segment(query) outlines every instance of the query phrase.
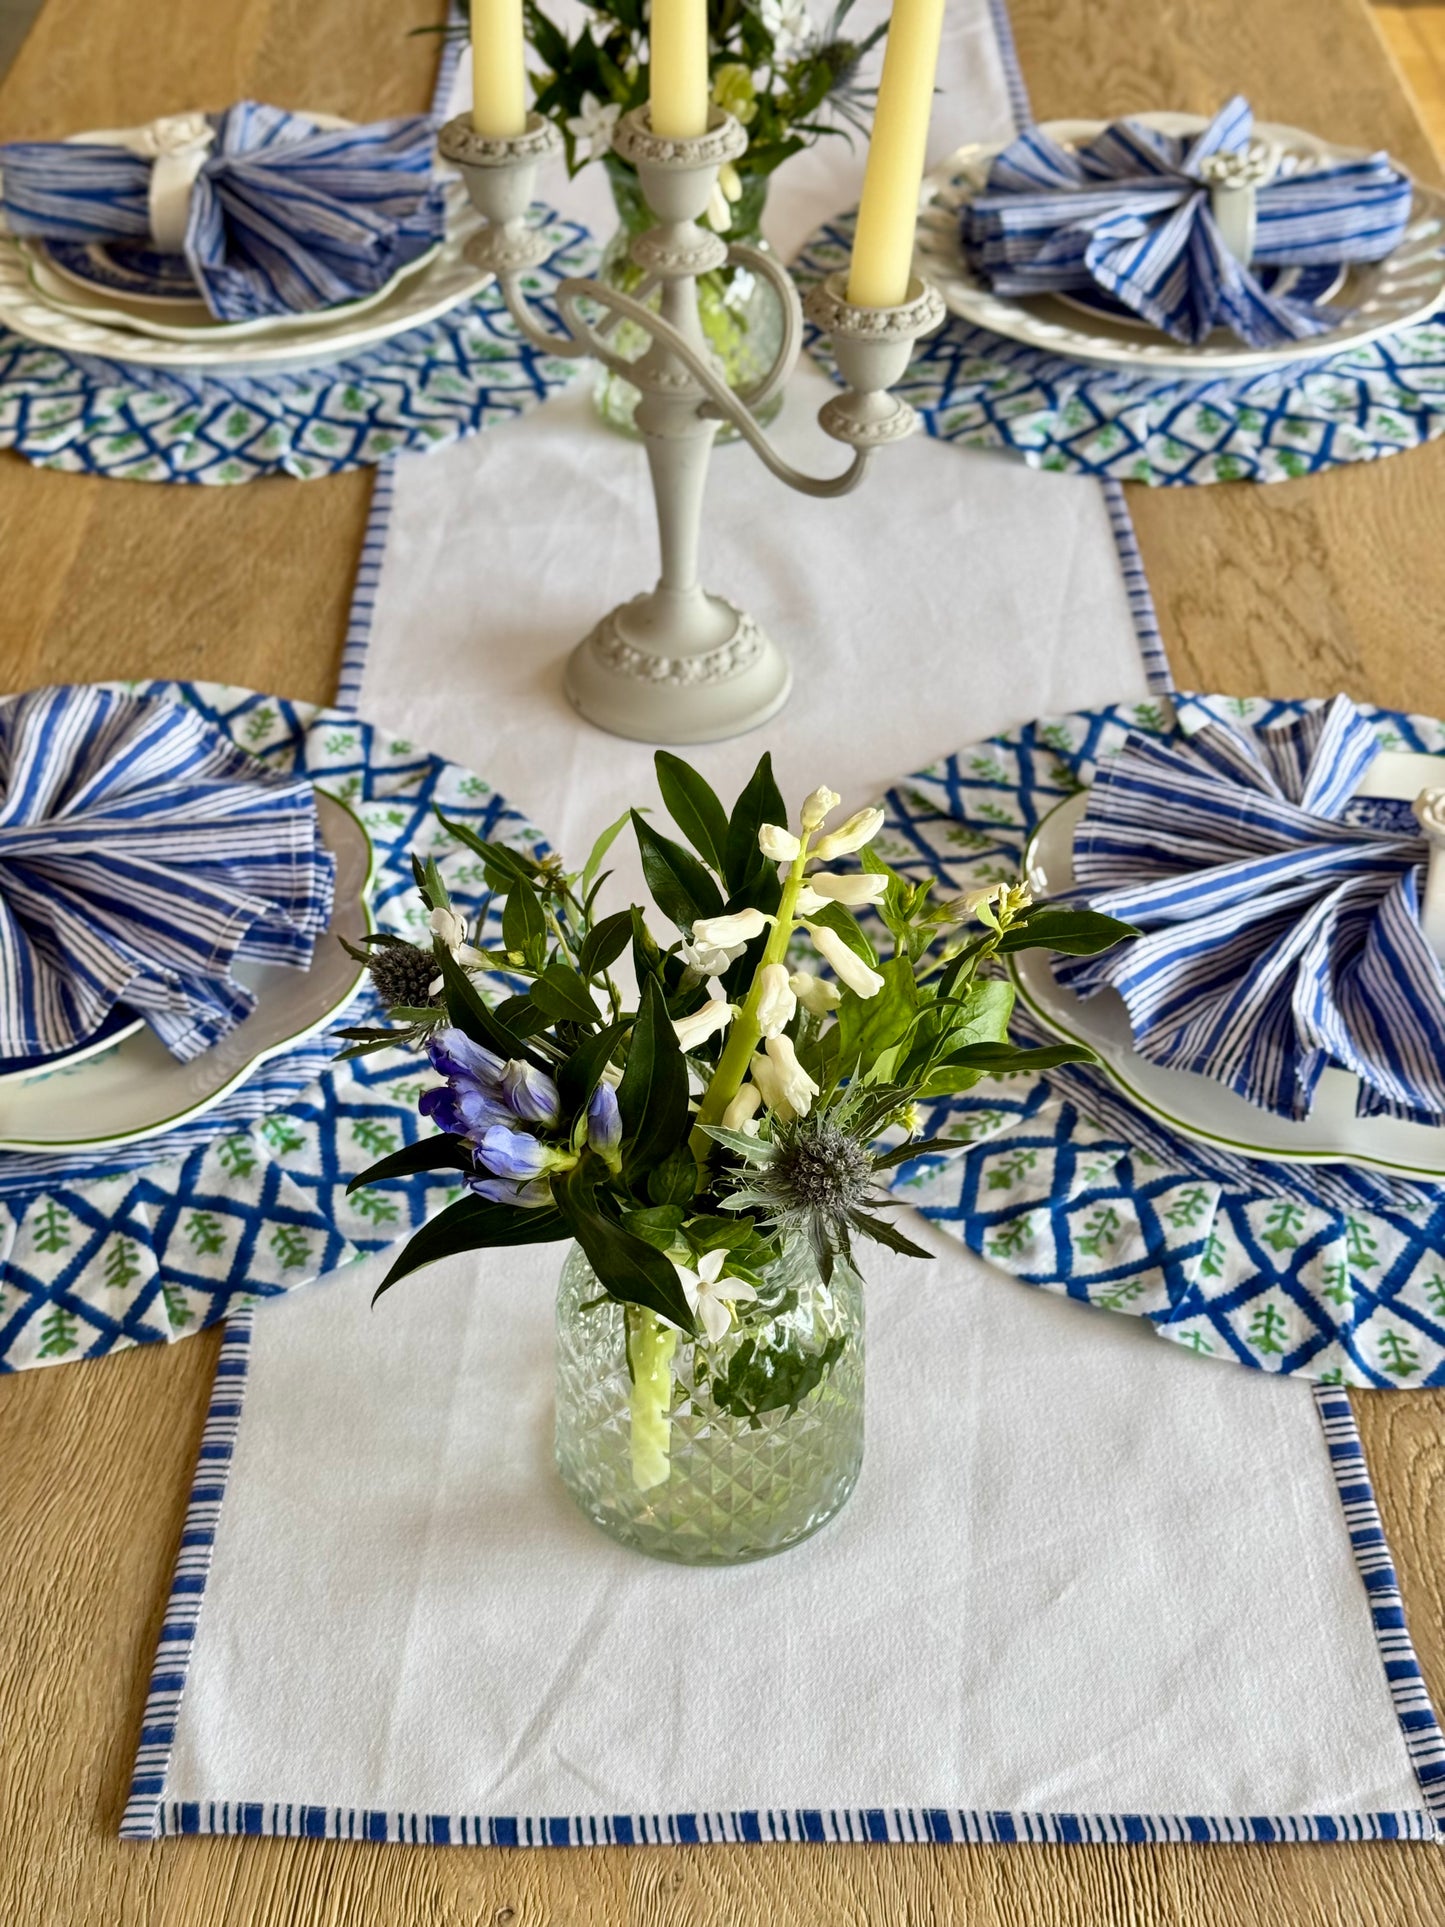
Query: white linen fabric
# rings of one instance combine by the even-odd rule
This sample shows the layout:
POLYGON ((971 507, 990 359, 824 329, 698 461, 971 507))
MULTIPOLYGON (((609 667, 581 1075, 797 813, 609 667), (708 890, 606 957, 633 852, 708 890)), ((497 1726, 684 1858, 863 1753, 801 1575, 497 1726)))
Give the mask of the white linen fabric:
POLYGON ((448 1818, 451 1839, 510 1816, 545 1839, 548 1818, 633 1816, 634 1837, 680 1837, 665 1816, 706 1816, 708 1832, 744 1832, 740 1812, 946 1810, 957 1834, 960 1814, 1203 1816, 1336 1816, 1343 1828, 1421 1805, 1350 1552, 1312 1399, 1304 1387, 1179 1356, 1137 1324, 1011 1287, 943 1234, 922 1229, 935 1262, 869 1261, 867 1459, 857 1493, 826 1531, 778 1559, 728 1571, 672 1568, 612 1544, 574 1509, 551 1465, 552 1306, 560 1247, 471 1255, 439 1266, 369 1306, 384 1257, 263 1309, 251 1333, 244 1411, 165 1784, 160 1826, 234 1826, 258 1802, 260 1830, 297 1830, 293 1808, 325 1809, 327 1832, 360 1832, 367 1813, 448 1818))
MULTIPOLYGON (((224 1480, 203 1465, 152 1696, 127 1832, 254 1831, 467 1841, 737 1838, 1276 1838, 1433 1832, 1396 1717, 1310 1390, 1175 1353, 1137 1325, 1015 1287, 953 1241, 915 1221, 933 1264, 869 1255, 868 1455, 858 1493, 824 1534, 777 1560, 732 1571, 674 1570, 613 1546, 572 1509, 551 1467, 551 1317, 560 1247, 466 1256, 432 1269, 368 1309, 384 1260, 266 1308, 228 1353, 245 1409, 220 1379, 211 1440, 224 1480)), ((882 455, 865 489, 840 504, 787 497, 741 447, 716 452, 706 542, 708 583, 754 610, 793 651, 799 677, 790 708, 760 737, 704 748, 694 759, 727 798, 767 747, 789 796, 826 782, 861 803, 901 772, 1025 717, 1148 693, 1104 497, 1092 480, 1048 476, 921 439, 882 455)), ((398 467, 358 707, 484 772, 578 862, 598 828, 653 790, 649 750, 600 735, 568 710, 560 684, 564 655, 603 610, 656 573, 642 453, 601 429, 578 388, 518 424, 398 467)), ((983 0, 950 6, 932 148, 1011 131, 1002 63, 983 0)), ((862 156, 829 141, 780 176, 769 212, 784 250, 856 196, 862 156)), ((799 374, 777 433, 790 458, 837 462, 809 419, 826 391, 820 375, 799 374)))

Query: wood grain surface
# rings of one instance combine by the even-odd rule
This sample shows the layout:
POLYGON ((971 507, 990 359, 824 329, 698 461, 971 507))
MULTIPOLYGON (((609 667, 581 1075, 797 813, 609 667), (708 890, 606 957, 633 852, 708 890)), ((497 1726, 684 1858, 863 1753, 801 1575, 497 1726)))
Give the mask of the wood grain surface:
MULTIPOLYGON (((129 1846, 115 1837, 217 1348, 214 1335, 0 1380, 0 1921, 3 1927, 420 1924, 437 1927, 703 1927, 703 1923, 899 1927, 1119 1927, 1119 1923, 1338 1923, 1340 1927, 1436 1927, 1445 1916, 1445 1856, 1430 1846, 1047 1848, 822 1847, 500 1851, 202 1839, 129 1846)), ((365 475, 195 491, 46 474, 0 457, 0 688, 109 675, 208 675, 316 700, 332 695, 370 486, 365 475)), ((1131 500, 1171 656, 1185 685, 1244 692, 1353 694, 1445 714, 1445 655, 1436 642, 1445 595, 1442 446, 1281 487, 1132 492, 1131 500)), ((0 139, 132 122, 153 113, 253 96, 370 117, 426 102, 436 44, 404 33, 441 13, 437 0, 51 0, 0 93, 0 139)), ((1439 163, 1359 0, 1013 0, 1022 63, 1040 115, 1112 113, 1162 104, 1208 110, 1242 86, 1262 113, 1390 149, 1434 178, 1439 163)), ((1445 1686, 1445 1397, 1397 1394, 1356 1399, 1420 1654, 1438 1699, 1445 1686)))

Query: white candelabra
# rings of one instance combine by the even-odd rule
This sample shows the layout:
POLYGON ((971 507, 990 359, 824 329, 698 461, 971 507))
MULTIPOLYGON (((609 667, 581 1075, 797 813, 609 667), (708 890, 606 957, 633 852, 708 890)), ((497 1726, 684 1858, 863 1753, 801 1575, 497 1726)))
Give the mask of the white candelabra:
POLYGON ((505 139, 482 137, 464 115, 441 129, 440 151, 464 176, 471 199, 487 223, 468 253, 495 273, 512 317, 528 341, 554 356, 593 356, 641 391, 635 419, 651 469, 660 540, 661 574, 656 587, 609 611, 573 652, 567 667, 567 693, 583 716, 613 733, 642 740, 683 744, 728 738, 760 725, 777 712, 789 694, 791 671, 786 654, 753 617, 701 586, 698 568, 704 490, 711 447, 721 422, 729 421, 775 476, 794 489, 817 497, 843 496, 859 484, 875 450, 911 434, 918 422, 913 408, 889 391, 907 367, 915 340, 940 325, 945 313, 939 294, 916 278, 899 308, 861 308, 847 301, 843 274, 828 276, 801 302, 790 278, 771 256, 698 226, 723 165, 744 155, 748 138, 735 118, 714 109, 707 134, 688 140, 654 136, 647 108, 624 115, 614 132, 613 149, 635 167, 657 224, 633 240, 631 254, 643 277, 633 295, 591 278, 563 279, 554 296, 566 332, 558 335, 538 320, 522 281, 547 256, 551 244, 526 222, 539 164, 561 146, 552 124, 533 113, 523 134, 505 139), (735 393, 710 355, 699 321, 696 279, 728 265, 744 266, 773 285, 783 306, 782 340, 772 367, 758 383, 735 393), (801 352, 805 316, 830 336, 847 389, 826 401, 818 417, 824 432, 853 449, 852 460, 836 477, 811 477, 788 464, 771 444, 755 413, 787 383, 801 352), (633 361, 617 353, 609 338, 624 319, 645 331, 649 346, 633 361), (604 314, 596 323, 583 316, 583 303, 604 314))

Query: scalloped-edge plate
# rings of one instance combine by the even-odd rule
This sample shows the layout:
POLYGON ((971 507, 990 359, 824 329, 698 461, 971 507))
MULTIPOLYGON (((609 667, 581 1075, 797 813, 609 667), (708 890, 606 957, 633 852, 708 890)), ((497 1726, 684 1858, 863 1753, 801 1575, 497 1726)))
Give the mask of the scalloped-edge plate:
MULTIPOLYGON (((1445 1129, 1386 1117, 1360 1118, 1354 1114, 1358 1079, 1339 1068, 1324 1071, 1310 1117, 1299 1122, 1274 1115, 1201 1074, 1164 1068, 1146 1061, 1134 1048, 1127 1010, 1119 994, 1106 988, 1085 1001, 1056 982, 1044 953, 1032 951, 1008 958, 1010 974, 1023 1003, 1051 1032, 1096 1051, 1101 1072, 1137 1106, 1183 1136, 1262 1161, 1300 1163, 1347 1163, 1424 1181, 1445 1180, 1445 1129)), ((1025 850, 1025 872, 1039 896, 1053 896, 1073 887, 1073 838, 1087 806, 1087 790, 1065 800, 1039 822, 1025 850)), ((1440 782, 1445 758, 1387 750, 1375 759, 1360 794, 1407 799, 1440 782)))
POLYGON ((333 909, 328 931, 318 939, 311 968, 303 972, 283 967, 239 964, 235 974, 259 993, 251 1015, 208 1050, 185 1064, 172 1057, 147 1025, 87 1059, 0 1086, 0 1149, 49 1152, 118 1146, 153 1136, 200 1116, 247 1079, 263 1061, 319 1032, 353 999, 365 969, 345 951, 339 937, 359 945, 369 928, 367 905, 374 855, 367 831, 347 807, 323 791, 316 795, 321 834, 338 861, 333 909))
MULTIPOLYGON (((1318 360, 1430 318, 1445 297, 1445 194, 1415 180, 1411 219, 1398 246, 1380 262, 1351 265, 1322 309, 1338 311, 1338 325, 1311 339, 1255 350, 1222 330, 1195 347, 1183 345, 1135 320, 1082 312, 1080 306, 1052 296, 1004 297, 974 278, 964 260, 958 232, 959 209, 981 186, 1002 143, 976 143, 963 147, 923 179, 914 270, 937 287, 949 310, 981 328, 1066 359, 1143 375, 1205 379, 1212 374, 1242 374, 1318 360)), ((1256 134, 1281 146, 1287 166, 1297 168, 1360 157, 1364 153, 1283 124, 1257 123, 1256 134)), ((1132 117, 1169 135, 1196 133, 1208 124, 1203 116, 1156 111, 1132 117)), ((1062 120, 1043 124, 1043 131, 1065 144, 1077 144, 1096 136, 1108 123, 1094 120, 1062 120)))

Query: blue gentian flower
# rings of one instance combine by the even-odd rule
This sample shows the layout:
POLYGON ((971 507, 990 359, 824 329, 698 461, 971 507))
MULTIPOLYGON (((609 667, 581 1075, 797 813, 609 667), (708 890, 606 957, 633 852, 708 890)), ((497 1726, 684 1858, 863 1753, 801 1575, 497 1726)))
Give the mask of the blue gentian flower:
POLYGON ((512 1124, 516 1119, 502 1084, 505 1061, 453 1027, 437 1031, 427 1043, 432 1065, 448 1079, 446 1084, 422 1093, 418 1108, 442 1130, 479 1143, 489 1127, 512 1124))
POLYGON ((495 1176, 512 1181, 523 1182, 536 1178, 558 1161, 556 1155, 528 1133, 513 1130, 501 1125, 494 1125, 485 1132, 477 1153, 478 1163, 495 1176))
POLYGON ((469 1189, 476 1195, 490 1202, 532 1209, 549 1205, 552 1201, 549 1185, 543 1180, 536 1180, 525 1183, 517 1183, 498 1178, 474 1178, 469 1181, 469 1189))
POLYGON ((588 1105, 587 1118, 588 1144, 593 1151, 610 1160, 618 1150, 622 1136, 622 1121, 615 1092, 608 1083, 599 1083, 588 1105))
POLYGON ((559 1120, 561 1104, 559 1089, 553 1079, 521 1058, 506 1062, 501 1079, 505 1099, 518 1118, 530 1123, 552 1125, 559 1120))

